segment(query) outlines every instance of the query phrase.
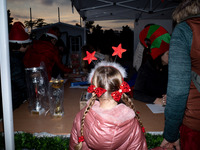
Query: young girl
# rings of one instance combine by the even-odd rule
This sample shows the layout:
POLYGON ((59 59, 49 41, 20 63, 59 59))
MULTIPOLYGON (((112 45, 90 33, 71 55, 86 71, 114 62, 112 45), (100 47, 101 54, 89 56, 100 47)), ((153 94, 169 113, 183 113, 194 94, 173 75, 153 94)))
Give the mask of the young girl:
POLYGON ((131 100, 125 93, 130 92, 130 88, 128 84, 124 81, 126 74, 125 69, 116 63, 103 61, 103 62, 98 63, 89 75, 89 81, 91 84, 88 88, 88 92, 92 93, 92 97, 90 98, 88 103, 86 107, 84 108, 76 115, 71 132, 70 143, 70 150, 81 150, 98 149, 109 150, 113 149, 124 150, 147 150, 146 140, 144 134, 142 130, 142 125, 138 116, 135 112, 134 106, 131 100))

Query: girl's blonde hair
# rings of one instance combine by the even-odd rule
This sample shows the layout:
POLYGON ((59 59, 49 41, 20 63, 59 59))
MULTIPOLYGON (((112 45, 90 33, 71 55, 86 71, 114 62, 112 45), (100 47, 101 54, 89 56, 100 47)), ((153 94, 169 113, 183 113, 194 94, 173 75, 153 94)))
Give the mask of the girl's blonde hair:
POLYGON ((172 15, 174 22, 175 20, 178 24, 179 23, 184 20, 188 18, 190 16, 194 16, 200 14, 200 0, 183 0, 183 2, 179 4, 179 7, 178 5, 172 15))
MULTIPOLYGON (((123 79, 122 75, 119 70, 111 66, 101 66, 95 69, 94 74, 91 83, 92 84, 96 87, 100 87, 106 89, 107 91, 98 99, 111 99, 111 93, 115 91, 119 90, 121 83, 122 85, 123 79)), ((80 133, 81 131, 81 136, 83 136, 84 120, 86 116, 90 109, 98 98, 95 93, 93 93, 91 99, 90 97, 89 103, 86 109, 85 110, 83 117, 81 121, 81 128, 80 133)), ((121 98, 121 100, 129 107, 135 111, 136 117, 142 127, 143 127, 142 123, 137 113, 136 114, 136 110, 132 101, 124 92, 121 98)), ((82 141, 75 146, 75 148, 76 150, 80 150, 82 147, 82 141)))

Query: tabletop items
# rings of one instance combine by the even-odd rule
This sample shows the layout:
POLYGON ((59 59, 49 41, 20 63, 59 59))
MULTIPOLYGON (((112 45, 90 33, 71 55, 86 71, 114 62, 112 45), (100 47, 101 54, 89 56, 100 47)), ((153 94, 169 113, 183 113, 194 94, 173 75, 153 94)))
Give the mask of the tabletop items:
POLYGON ((64 80, 62 79, 56 79, 52 78, 49 82, 48 77, 44 66, 41 65, 40 67, 27 68, 25 69, 26 73, 26 77, 28 90, 28 99, 29 105, 28 105, 30 113, 40 115, 45 114, 45 115, 49 112, 54 117, 62 117, 64 114, 63 104, 64 96, 64 80))
POLYGON ((52 116, 57 117, 62 117, 64 114, 63 99, 64 101, 64 80, 60 79, 51 79, 49 83, 49 96, 50 108, 50 112, 52 116))
POLYGON ((26 73, 26 79, 27 83, 28 93, 29 109, 32 114, 36 114, 40 115, 42 114, 49 109, 48 102, 48 79, 45 69, 44 71, 44 67, 40 66, 40 67, 27 68, 25 69, 26 73))

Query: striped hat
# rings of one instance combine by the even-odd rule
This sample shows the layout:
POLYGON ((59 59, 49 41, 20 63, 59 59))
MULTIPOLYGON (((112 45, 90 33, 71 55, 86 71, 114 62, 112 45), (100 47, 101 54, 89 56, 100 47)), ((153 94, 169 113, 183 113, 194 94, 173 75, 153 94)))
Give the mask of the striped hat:
POLYGON ((152 53, 150 53, 153 59, 155 59, 162 54, 169 50, 169 43, 171 38, 169 33, 168 33, 166 29, 159 25, 151 25, 146 27, 140 32, 139 39, 140 37, 140 41, 144 46, 144 47, 148 48, 148 47, 145 41, 147 39, 149 39, 151 44, 150 48, 151 52, 152 53))

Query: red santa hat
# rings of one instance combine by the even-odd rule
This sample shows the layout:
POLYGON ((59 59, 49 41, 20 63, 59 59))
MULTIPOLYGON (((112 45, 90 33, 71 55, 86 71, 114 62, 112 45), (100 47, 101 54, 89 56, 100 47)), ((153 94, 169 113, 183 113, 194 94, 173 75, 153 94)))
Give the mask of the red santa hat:
POLYGON ((21 44, 26 43, 30 43, 31 41, 29 37, 29 35, 26 31, 24 25, 20 22, 15 22, 13 25, 9 34, 9 42, 13 43, 17 43, 21 44))
POLYGON ((47 35, 56 39, 57 40, 58 40, 58 36, 56 32, 57 31, 54 31, 51 27, 46 34, 47 35))

